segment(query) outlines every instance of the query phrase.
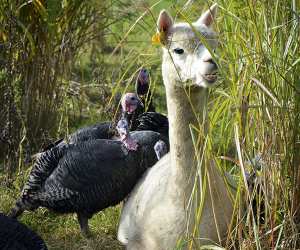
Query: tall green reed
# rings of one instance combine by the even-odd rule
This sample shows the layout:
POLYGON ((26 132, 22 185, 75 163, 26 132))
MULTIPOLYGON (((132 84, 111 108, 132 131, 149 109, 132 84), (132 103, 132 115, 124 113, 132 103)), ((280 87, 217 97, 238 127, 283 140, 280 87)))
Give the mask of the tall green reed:
MULTIPOLYGON (((295 1, 256 1, 252 0, 242 1, 234 0, 224 1, 219 2, 219 14, 217 20, 217 28, 219 32, 220 46, 216 53, 218 64, 222 67, 219 86, 211 90, 211 94, 209 106, 209 133, 207 138, 209 147, 202 146, 207 158, 216 158, 220 166, 233 174, 237 182, 238 195, 235 201, 237 209, 233 219, 232 230, 228 237, 226 248, 235 249, 297 249, 299 245, 299 231, 297 227, 299 212, 300 187, 299 170, 299 65, 300 61, 299 38, 299 4, 295 1), (255 173, 255 177, 249 185, 243 181, 242 171, 255 173), (249 187, 249 196, 245 195, 249 187)), ((186 1, 179 1, 174 4, 168 3, 167 7, 176 14, 179 10, 183 16, 192 22, 212 1, 193 2, 185 11, 181 9, 186 1)), ((159 56, 155 48, 149 48, 148 53, 152 58, 155 53, 159 56)), ((153 34, 155 30, 155 20, 149 17, 147 22, 152 22, 153 34)), ((195 244, 190 243, 190 248, 196 248, 195 244)), ((151 63, 160 63, 155 60, 151 63)))

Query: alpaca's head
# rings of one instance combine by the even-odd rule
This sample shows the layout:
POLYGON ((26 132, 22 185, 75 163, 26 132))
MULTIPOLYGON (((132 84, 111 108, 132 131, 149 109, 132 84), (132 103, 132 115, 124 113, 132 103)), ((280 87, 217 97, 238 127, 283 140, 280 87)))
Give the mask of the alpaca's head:
POLYGON ((158 26, 158 32, 161 34, 160 39, 163 46, 164 53, 162 67, 164 80, 164 84, 171 85, 175 84, 180 86, 189 85, 204 87, 208 87, 215 83, 217 76, 217 66, 213 59, 211 54, 205 45, 200 41, 202 40, 213 51, 217 45, 216 33, 212 29, 212 25, 216 15, 217 6, 215 3, 211 8, 204 13, 196 22, 190 24, 188 23, 173 23, 172 17, 164 10, 160 13, 157 24, 158 26))

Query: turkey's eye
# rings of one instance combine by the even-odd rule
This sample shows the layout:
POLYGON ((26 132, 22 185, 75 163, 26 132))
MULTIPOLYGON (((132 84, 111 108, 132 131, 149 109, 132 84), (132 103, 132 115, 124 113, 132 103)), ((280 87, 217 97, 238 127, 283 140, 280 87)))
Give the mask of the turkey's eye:
POLYGON ((183 54, 184 52, 184 50, 179 48, 177 48, 173 50, 176 54, 183 54))
POLYGON ((133 97, 129 98, 133 101, 136 99, 133 97))

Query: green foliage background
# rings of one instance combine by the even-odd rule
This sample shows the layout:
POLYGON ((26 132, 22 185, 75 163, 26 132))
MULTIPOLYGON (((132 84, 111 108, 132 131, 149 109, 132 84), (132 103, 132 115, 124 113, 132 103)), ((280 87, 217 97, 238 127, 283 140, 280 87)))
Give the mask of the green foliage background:
MULTIPOLYGON (((151 86, 157 110, 166 113, 165 98, 160 66, 161 60, 161 48, 151 45, 151 37, 156 31, 156 19, 160 10, 165 7, 177 20, 194 21, 213 1, 146 1, 112 0, 108 1, 50 0, 16 1, 0 0, 0 194, 0 211, 8 212, 18 195, 28 174, 30 156, 51 141, 64 136, 82 126, 106 119, 113 119, 120 93, 133 90, 137 71, 142 67, 149 68, 151 75, 151 86)), ((241 166, 245 165, 250 172, 258 167, 250 160, 259 157, 261 169, 257 172, 259 179, 254 186, 254 191, 260 184, 259 203, 264 204, 265 222, 256 221, 252 211, 248 208, 244 219, 237 214, 236 219, 245 222, 233 230, 227 242, 227 249, 300 249, 299 242, 300 168, 300 64, 299 33, 300 5, 298 1, 264 0, 218 0, 219 10, 216 26, 219 35, 220 45, 215 54, 220 70, 219 85, 211 91, 209 107, 211 154, 217 158, 220 166, 234 174, 240 181, 241 166), (238 151, 242 157, 238 160, 238 151)), ((45 209, 40 209, 36 212, 25 213, 21 220, 39 233, 45 240, 50 249, 122 249, 115 239, 120 208, 116 207, 100 213, 91 220, 94 238, 87 240, 80 236, 76 218, 72 215, 58 216, 45 209)))

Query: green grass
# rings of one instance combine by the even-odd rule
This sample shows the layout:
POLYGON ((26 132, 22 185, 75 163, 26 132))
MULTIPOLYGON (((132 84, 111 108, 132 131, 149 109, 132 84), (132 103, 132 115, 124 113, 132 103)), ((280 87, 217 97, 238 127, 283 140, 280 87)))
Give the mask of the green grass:
MULTIPOLYGON (((300 164, 299 160, 300 122, 300 65, 299 30, 300 3, 296 1, 267 0, 263 1, 218 0, 220 7, 216 25, 220 35, 220 45, 216 53, 218 62, 222 70, 218 86, 210 91, 209 112, 210 127, 209 138, 211 147, 206 157, 216 157, 221 167, 235 174, 240 179, 241 170, 237 152, 240 150, 241 160, 249 170, 253 169, 252 164, 245 163, 260 154, 264 163, 263 168, 258 171, 259 180, 262 190, 259 195, 260 202, 264 205, 265 223, 258 222, 248 206, 243 218, 236 213, 235 218, 239 223, 239 227, 234 227, 228 240, 227 249, 300 249, 300 229, 293 217, 294 189, 300 183, 296 181, 297 168, 300 164), (221 158, 227 157, 239 163, 235 164, 221 158)), ((151 45, 151 37, 156 31, 156 19, 161 8, 167 8, 174 17, 186 1, 161 1, 149 11, 146 10, 157 1, 140 2, 136 5, 129 1, 131 5, 132 18, 124 23, 118 23, 111 28, 117 34, 106 36, 107 41, 114 48, 119 48, 116 54, 105 53, 92 61, 89 51, 91 44, 86 44, 77 58, 73 70, 76 80, 83 85, 94 83, 105 83, 109 94, 104 103, 97 103, 100 88, 90 85, 88 92, 82 87, 79 98, 72 96, 65 101, 64 116, 70 131, 85 124, 90 124, 106 118, 100 113, 107 104, 114 105, 111 96, 126 90, 133 90, 134 77, 139 67, 150 68, 152 88, 159 111, 166 112, 165 100, 160 67, 161 59, 160 48, 151 45), (103 63, 107 66, 103 75, 96 72, 102 72, 103 63), (145 16, 135 23, 145 10, 145 16)), ((120 210, 119 206, 99 213, 90 220, 93 238, 88 240, 81 237, 77 221, 74 215, 57 216, 44 208, 34 212, 26 212, 21 220, 39 233, 45 240, 50 249, 122 249, 115 238, 120 210)), ((0 185, 0 211, 8 212, 18 195, 22 185, 15 182, 15 187, 0 185)), ((196 1, 183 13, 190 21, 194 21, 210 1, 196 1)), ((63 125, 58 135, 67 133, 63 125)), ((4 180, 4 174, 0 175, 0 180, 4 180)), ((242 183, 241 189, 246 190, 242 183)))
MULTIPOLYGON (((91 219, 89 221, 90 228, 92 232, 92 238, 87 239, 81 235, 76 216, 71 214, 65 215, 59 215, 49 211, 48 209, 40 208, 33 212, 26 212, 21 216, 20 221, 25 224, 39 234, 45 241, 49 250, 58 250, 67 249, 65 250, 82 249, 88 250, 97 249, 106 250, 117 249, 115 250, 122 249, 122 247, 118 242, 116 238, 116 232, 120 210, 120 206, 109 208, 104 211, 100 212, 91 219)), ((14 204, 14 202, 19 193, 13 188, 9 188, 1 186, 0 189, 0 197, 1 201, 0 208, 1 212, 7 213, 14 204)))

